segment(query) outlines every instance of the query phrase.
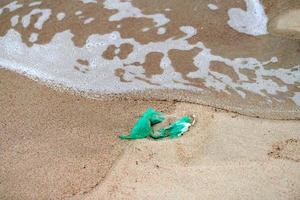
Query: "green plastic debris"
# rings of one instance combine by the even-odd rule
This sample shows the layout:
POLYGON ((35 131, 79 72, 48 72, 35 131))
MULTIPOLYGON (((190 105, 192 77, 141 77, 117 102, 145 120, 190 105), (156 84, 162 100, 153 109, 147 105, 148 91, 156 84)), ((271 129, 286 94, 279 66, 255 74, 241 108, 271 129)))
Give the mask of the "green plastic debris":
POLYGON ((146 112, 139 118, 130 132, 129 135, 122 135, 118 136, 122 139, 141 139, 143 138, 150 137, 154 139, 159 139, 167 137, 174 138, 180 137, 184 132, 186 132, 193 123, 193 118, 189 116, 185 116, 174 122, 165 127, 163 127, 155 131, 154 131, 152 126, 159 123, 163 122, 165 120, 165 116, 160 112, 158 112, 151 108, 148 108, 146 112))
POLYGON ((192 121, 191 117, 187 116, 185 116, 171 124, 165 128, 160 128, 158 131, 151 135, 152 138, 157 139, 163 138, 166 137, 175 138, 180 137, 183 133, 187 131, 192 124, 192 121))
POLYGON ((158 112, 151 108, 148 108, 146 112, 138 119, 131 131, 129 135, 120 135, 119 137, 122 139, 140 139, 148 137, 153 131, 152 126, 163 121, 165 119, 162 113, 158 112))

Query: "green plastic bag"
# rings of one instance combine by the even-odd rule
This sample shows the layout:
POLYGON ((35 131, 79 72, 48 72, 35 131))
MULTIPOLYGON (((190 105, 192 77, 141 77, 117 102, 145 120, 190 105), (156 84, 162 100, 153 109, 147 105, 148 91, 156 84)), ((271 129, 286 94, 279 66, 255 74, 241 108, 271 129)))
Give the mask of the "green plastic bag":
POLYGON ((180 137, 183 133, 187 131, 192 124, 193 119, 192 118, 188 116, 185 116, 171 124, 165 128, 161 128, 156 132, 155 133, 150 135, 152 138, 157 139, 163 138, 166 137, 175 138, 180 137))
POLYGON ((153 132, 152 126, 163 121, 165 119, 162 113, 160 112, 158 112, 151 108, 148 108, 146 112, 138 119, 131 131, 129 135, 123 135, 123 134, 119 136, 121 139, 139 139, 149 137, 153 132))
POLYGON ((157 131, 154 131, 152 126, 159 123, 163 122, 165 120, 165 116, 160 112, 158 112, 151 108, 148 108, 146 112, 138 119, 131 131, 129 135, 125 135, 123 134, 119 136, 122 139, 140 139, 148 137, 152 137, 154 139, 159 139, 167 137, 174 138, 180 137, 184 132, 186 132, 193 123, 194 118, 193 120, 190 116, 185 116, 178 120, 174 122, 169 124, 167 127, 158 129, 157 131))

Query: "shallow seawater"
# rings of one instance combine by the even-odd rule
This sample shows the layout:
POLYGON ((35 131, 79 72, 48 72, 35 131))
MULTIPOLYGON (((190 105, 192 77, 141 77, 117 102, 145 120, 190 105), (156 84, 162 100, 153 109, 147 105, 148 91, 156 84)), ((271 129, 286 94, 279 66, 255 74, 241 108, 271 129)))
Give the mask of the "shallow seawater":
POLYGON ((190 1, 171 0, 163 1, 155 0, 150 2, 142 0, 131 1, 111 0, 100 1, 92 0, 86 0, 76 1, 71 4, 64 1, 18 1, 1 1, 0 6, 0 66, 49 83, 77 90, 101 94, 122 93, 152 89, 168 89, 192 91, 199 94, 198 98, 203 98, 203 102, 216 99, 220 102, 230 102, 234 104, 268 106, 272 109, 282 109, 292 110, 299 109, 300 103, 300 47, 299 42, 272 36, 268 33, 267 28, 268 17, 259 0, 251 0, 239 1, 230 0, 213 4, 209 1, 190 1))

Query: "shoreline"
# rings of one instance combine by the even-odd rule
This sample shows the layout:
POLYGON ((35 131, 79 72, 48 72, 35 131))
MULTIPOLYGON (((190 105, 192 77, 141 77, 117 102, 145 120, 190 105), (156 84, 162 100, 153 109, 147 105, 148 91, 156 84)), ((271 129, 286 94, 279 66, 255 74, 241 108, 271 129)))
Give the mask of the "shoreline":
MULTIPOLYGON (((104 93, 100 94, 100 92, 78 90, 76 89, 66 87, 60 84, 55 84, 54 82, 42 80, 27 74, 18 72, 13 70, 12 72, 25 77, 36 82, 38 84, 40 84, 59 92, 66 92, 78 96, 91 99, 99 100, 103 101, 104 100, 112 101, 110 100, 131 100, 152 101, 156 101, 179 102, 188 103, 210 107, 251 117, 266 119, 281 120, 300 120, 300 108, 296 107, 288 108, 284 107, 280 109, 276 109, 272 110, 273 105, 271 103, 270 105, 263 103, 259 106, 259 99, 253 99, 254 101, 250 107, 249 102, 243 104, 243 101, 239 99, 236 100, 236 96, 232 96, 229 102, 227 97, 225 102, 222 96, 222 92, 220 95, 216 94, 216 95, 210 93, 204 94, 198 91, 192 91, 180 89, 149 89, 142 91, 136 91, 120 93, 104 93)), ((5 68, 0 70, 11 71, 5 68)))

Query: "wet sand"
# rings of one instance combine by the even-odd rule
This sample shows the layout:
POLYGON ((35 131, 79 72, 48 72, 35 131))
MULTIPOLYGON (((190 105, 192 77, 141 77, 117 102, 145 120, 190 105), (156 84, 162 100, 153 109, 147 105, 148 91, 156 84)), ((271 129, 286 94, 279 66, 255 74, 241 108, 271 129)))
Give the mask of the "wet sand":
MULTIPOLYGON (((0 65, 5 68, 47 82, 80 91, 101 94, 118 94, 122 96, 126 93, 137 91, 142 93, 139 98, 144 97, 143 92, 151 89, 146 98, 166 99, 166 92, 161 95, 160 90, 168 90, 168 99, 172 100, 199 103, 233 111, 248 115, 280 119, 300 119, 300 70, 299 41, 280 36, 267 32, 267 18, 273 19, 282 4, 276 0, 264 1, 264 10, 259 0, 231 0, 223 1, 215 0, 189 1, 176 0, 154 1, 143 0, 123 1, 117 0, 93 1, 78 1, 71 3, 61 0, 45 0, 40 3, 22 0, 16 2, 5 0, 0 3, 1 14, 0 41, 0 65), (219 9, 210 9, 208 5, 212 5, 219 9)), ((299 0, 288 0, 286 4, 293 7, 300 6, 299 0)))

